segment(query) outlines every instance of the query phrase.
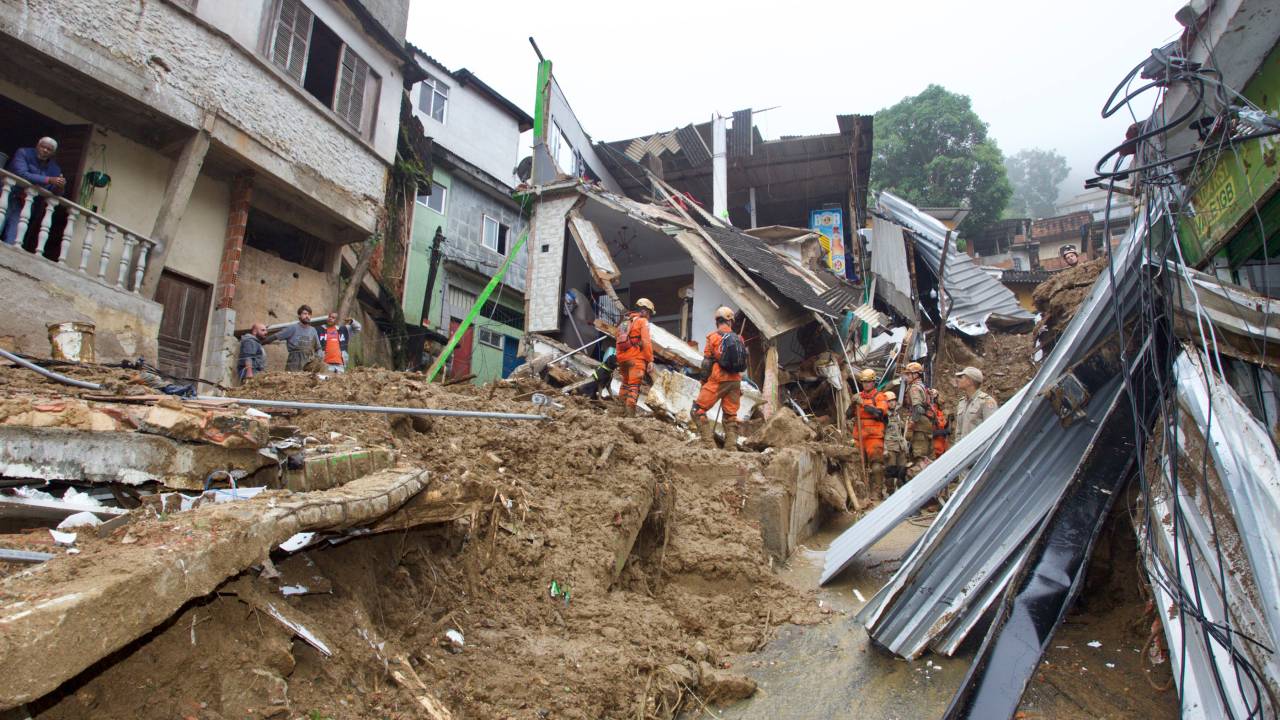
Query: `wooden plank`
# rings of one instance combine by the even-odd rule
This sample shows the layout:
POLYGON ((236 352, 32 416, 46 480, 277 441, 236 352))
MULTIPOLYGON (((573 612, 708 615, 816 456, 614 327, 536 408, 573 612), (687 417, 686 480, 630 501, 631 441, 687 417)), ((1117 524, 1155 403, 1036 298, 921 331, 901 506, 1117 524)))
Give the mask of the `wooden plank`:
MULTIPOLYGON (((656 325, 650 324, 651 340, 655 355, 673 364, 697 369, 701 367, 701 354, 667 331, 656 325)), ((597 329, 611 337, 616 337, 618 327, 601 319, 596 319, 594 324, 597 329)))
POLYGON ((597 283, 602 285, 614 283, 621 274, 606 245, 596 225, 585 218, 576 209, 569 212, 568 219, 569 230, 590 270, 597 283))

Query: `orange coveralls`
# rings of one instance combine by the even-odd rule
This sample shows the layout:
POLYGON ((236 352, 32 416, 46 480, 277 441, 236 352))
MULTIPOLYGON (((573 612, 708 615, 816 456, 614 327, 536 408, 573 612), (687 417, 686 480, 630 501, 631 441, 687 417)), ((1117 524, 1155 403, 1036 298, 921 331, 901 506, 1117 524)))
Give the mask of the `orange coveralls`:
POLYGON ((945 415, 941 407, 935 402, 930 404, 930 408, 934 415, 935 428, 933 439, 934 458, 939 457, 949 448, 949 434, 940 434, 947 428, 947 423, 945 415))
POLYGON ((862 402, 857 411, 859 418, 852 431, 855 444, 860 446, 867 461, 883 462, 885 428, 889 410, 885 394, 877 390, 859 392, 862 402), (870 408, 878 409, 880 413, 869 411, 870 408), (861 428, 861 434, 859 434, 859 423, 861 428))
POLYGON ((653 351, 650 337, 649 320, 640 312, 631 312, 628 316, 630 321, 626 338, 620 331, 616 341, 619 347, 617 351, 618 367, 621 377, 621 388, 620 397, 626 408, 635 408, 640 394, 640 389, 647 365, 653 361, 653 351), (624 340, 628 346, 623 348, 624 340))
POLYGON ((741 372, 726 372, 719 364, 721 343, 724 336, 717 330, 707 334, 704 350, 704 358, 709 359, 712 363, 708 378, 702 385, 691 414, 697 416, 705 415, 719 400, 722 405, 722 416, 726 422, 735 422, 740 408, 741 390, 741 372))

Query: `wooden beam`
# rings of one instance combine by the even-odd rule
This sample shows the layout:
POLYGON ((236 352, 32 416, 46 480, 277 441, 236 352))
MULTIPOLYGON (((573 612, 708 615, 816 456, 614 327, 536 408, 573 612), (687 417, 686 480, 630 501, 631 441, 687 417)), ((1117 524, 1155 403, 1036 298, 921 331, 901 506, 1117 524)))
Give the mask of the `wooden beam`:
POLYGON ((139 294, 146 298, 154 298, 169 251, 175 240, 180 223, 186 211, 194 186, 202 168, 210 143, 210 134, 205 128, 201 128, 186 140, 171 170, 160 204, 160 209, 151 233, 150 239, 156 243, 148 260, 139 294))

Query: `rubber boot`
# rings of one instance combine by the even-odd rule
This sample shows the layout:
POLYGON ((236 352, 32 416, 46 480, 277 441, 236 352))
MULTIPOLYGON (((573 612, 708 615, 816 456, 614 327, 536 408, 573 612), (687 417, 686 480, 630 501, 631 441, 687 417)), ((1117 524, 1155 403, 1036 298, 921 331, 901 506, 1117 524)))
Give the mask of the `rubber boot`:
POLYGON ((738 424, 736 419, 730 418, 724 420, 724 431, 725 435, 724 444, 724 450, 730 452, 735 452, 738 450, 737 443, 738 434, 737 429, 738 424))
POLYGON ((703 446, 711 450, 716 448, 714 432, 714 427, 710 419, 705 415, 697 415, 695 417, 699 433, 701 437, 703 446))
POLYGON ((636 405, 626 404, 624 405, 623 416, 625 418, 632 418, 636 417, 637 410, 636 405))

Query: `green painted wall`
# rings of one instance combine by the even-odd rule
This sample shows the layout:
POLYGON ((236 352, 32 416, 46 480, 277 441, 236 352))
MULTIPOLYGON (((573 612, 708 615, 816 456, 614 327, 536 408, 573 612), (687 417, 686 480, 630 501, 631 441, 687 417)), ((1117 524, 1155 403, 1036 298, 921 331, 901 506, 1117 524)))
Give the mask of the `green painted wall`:
MULTIPOLYGON (((523 333, 520 329, 480 316, 474 322, 471 370, 475 375, 474 384, 482 384, 502 378, 503 358, 503 349, 489 346, 480 342, 480 328, 488 329, 518 341, 523 333)), ((433 303, 430 314, 433 325, 447 331, 450 318, 446 317, 443 296, 447 284, 477 295, 484 289, 485 283, 478 281, 447 264, 438 274, 433 292, 433 303)), ((496 289, 491 297, 504 307, 523 313, 523 303, 519 296, 509 290, 505 290, 500 294, 496 289)))
MULTIPOLYGON (((423 321, 421 313, 430 263, 431 243, 437 229, 445 226, 446 214, 437 213, 426 206, 415 202, 412 234, 406 268, 406 281, 402 307, 406 323, 418 325, 423 321)), ((437 281, 432 298, 431 316, 438 320, 441 301, 441 284, 437 281)), ((447 189, 452 185, 452 179, 446 171, 437 167, 433 172, 433 180, 447 189)), ((448 189, 444 211, 448 212, 448 189)))

